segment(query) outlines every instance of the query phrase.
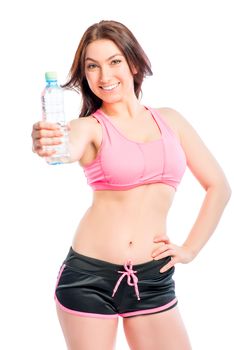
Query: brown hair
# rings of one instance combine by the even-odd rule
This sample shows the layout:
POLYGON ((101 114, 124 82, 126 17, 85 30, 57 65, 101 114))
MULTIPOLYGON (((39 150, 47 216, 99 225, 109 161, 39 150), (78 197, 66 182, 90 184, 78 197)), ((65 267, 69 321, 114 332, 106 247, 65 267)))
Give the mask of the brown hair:
POLYGON ((142 48, 130 30, 124 25, 115 21, 104 21, 104 20, 91 26, 86 30, 82 37, 78 47, 69 73, 68 80, 63 86, 64 88, 73 89, 81 93, 82 97, 82 105, 80 115, 81 118, 91 114, 101 107, 102 100, 93 93, 89 87, 85 74, 85 61, 86 49, 89 44, 96 40, 103 39, 107 39, 113 41, 124 55, 133 75, 132 67, 136 68, 137 72, 134 76, 134 89, 136 97, 138 98, 141 91, 141 87, 144 77, 148 75, 152 75, 151 65, 149 60, 142 48))

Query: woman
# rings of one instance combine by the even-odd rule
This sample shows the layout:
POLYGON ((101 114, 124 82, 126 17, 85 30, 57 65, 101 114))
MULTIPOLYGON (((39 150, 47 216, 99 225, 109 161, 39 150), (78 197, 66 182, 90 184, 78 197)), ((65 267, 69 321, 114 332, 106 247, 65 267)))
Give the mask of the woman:
MULTIPOLYGON (((109 350, 114 348, 119 314, 123 319, 124 330, 130 349, 189 350, 191 346, 177 306, 173 276, 175 264, 191 262, 203 247, 215 229, 230 195, 230 189, 222 170, 192 127, 177 111, 167 108, 154 109, 141 105, 139 99, 143 77, 152 74, 149 60, 133 35, 123 24, 113 21, 102 21, 88 28, 81 40, 72 65, 68 82, 63 86, 80 90, 83 99, 80 117, 70 122, 69 143, 71 162, 78 161, 83 168, 89 185, 93 188, 93 202, 78 225, 72 245, 62 266, 57 281, 55 296, 58 316, 69 350, 95 349, 109 350), (167 236, 166 229, 167 214, 172 203, 176 189, 182 178, 187 164, 206 192, 199 214, 183 245, 179 246, 171 242, 167 236)), ((33 125, 33 151, 44 158, 54 153, 46 151, 45 146, 60 144, 62 133, 56 125, 41 121, 33 125)))

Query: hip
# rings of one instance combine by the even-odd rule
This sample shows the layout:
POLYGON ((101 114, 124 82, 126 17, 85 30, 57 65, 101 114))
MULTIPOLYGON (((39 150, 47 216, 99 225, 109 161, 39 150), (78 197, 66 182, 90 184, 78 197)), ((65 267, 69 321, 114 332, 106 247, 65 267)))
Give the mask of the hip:
POLYGON ((160 268, 171 258, 169 257, 156 261, 152 260, 142 264, 133 265, 131 260, 126 261, 124 265, 113 264, 109 262, 82 255, 71 248, 61 268, 57 280, 55 295, 55 300, 65 311, 82 316, 99 317, 105 317, 110 318, 119 316, 126 317, 130 317, 138 315, 154 313, 165 311, 175 306, 177 302, 175 295, 175 286, 173 278, 174 267, 164 273, 160 273, 160 268))

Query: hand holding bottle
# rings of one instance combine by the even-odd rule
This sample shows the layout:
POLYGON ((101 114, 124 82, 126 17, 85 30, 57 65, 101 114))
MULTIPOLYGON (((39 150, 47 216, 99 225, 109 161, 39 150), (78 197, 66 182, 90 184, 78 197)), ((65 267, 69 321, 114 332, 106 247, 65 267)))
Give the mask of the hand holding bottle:
POLYGON ((44 121, 40 121, 35 123, 34 122, 32 133, 31 132, 32 140, 32 148, 33 152, 38 154, 39 156, 44 157, 49 157, 55 154, 56 152, 56 148, 52 146, 57 146, 62 144, 62 140, 63 134, 60 127, 57 123, 52 123, 44 121))

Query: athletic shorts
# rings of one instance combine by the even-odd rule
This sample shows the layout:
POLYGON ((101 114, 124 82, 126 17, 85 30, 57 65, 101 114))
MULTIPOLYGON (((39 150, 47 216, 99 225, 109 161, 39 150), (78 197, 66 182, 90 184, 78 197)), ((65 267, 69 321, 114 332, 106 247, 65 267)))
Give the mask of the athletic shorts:
POLYGON ((131 317, 139 315, 144 315, 162 312, 170 309, 176 306, 177 300, 175 293, 175 284, 173 279, 174 267, 165 272, 160 273, 160 268, 170 261, 170 257, 164 258, 157 261, 153 260, 145 263, 137 264, 133 266, 129 259, 124 265, 115 264, 80 254, 72 249, 71 247, 65 260, 60 269, 57 279, 54 297, 56 302, 63 310, 75 315, 81 316, 103 318, 131 317))

